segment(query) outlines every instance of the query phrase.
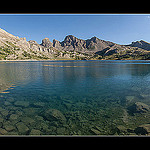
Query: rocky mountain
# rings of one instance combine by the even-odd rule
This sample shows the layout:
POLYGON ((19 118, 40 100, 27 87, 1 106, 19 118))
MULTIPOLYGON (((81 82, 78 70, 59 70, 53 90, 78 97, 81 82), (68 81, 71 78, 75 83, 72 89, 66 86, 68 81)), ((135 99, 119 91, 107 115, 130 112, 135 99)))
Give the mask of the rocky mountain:
POLYGON ((92 37, 91 39, 85 40, 79 39, 72 35, 69 35, 65 37, 64 41, 60 42, 55 40, 53 40, 53 47, 58 48, 60 50, 75 51, 73 50, 78 51, 95 51, 102 50, 107 47, 109 46, 113 46, 114 44, 114 43, 107 41, 101 40, 96 37, 92 37))
POLYGON ((23 60, 27 59, 38 60, 42 60, 49 59, 47 60, 58 59, 150 59, 150 43, 148 43, 142 40, 141 41, 133 42, 129 45, 121 45, 108 41, 102 40, 96 37, 92 37, 91 39, 83 40, 71 35, 66 36, 64 40, 60 42, 60 41, 54 39, 52 43, 49 39, 50 38, 45 38, 43 39, 41 44, 39 44, 35 41, 33 40, 27 41, 26 38, 20 38, 9 33, 2 29, 0 29, 0 59, 3 60, 23 60))
POLYGON ((128 46, 135 47, 136 47, 144 49, 150 51, 150 43, 149 43, 145 41, 141 40, 139 41, 133 42, 128 46))

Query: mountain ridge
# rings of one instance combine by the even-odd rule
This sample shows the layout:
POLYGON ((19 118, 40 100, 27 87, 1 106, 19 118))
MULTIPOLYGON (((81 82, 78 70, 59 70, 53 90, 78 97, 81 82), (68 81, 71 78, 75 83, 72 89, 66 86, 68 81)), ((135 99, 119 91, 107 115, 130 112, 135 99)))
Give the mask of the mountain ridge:
POLYGON ((132 43, 128 45, 134 47, 138 47, 146 50, 150 50, 150 43, 147 42, 143 40, 139 40, 141 41, 132 42, 132 43))
POLYGON ((64 39, 64 40, 60 42, 60 41, 53 39, 52 43, 47 37, 43 39, 41 44, 39 44, 35 41, 33 40, 27 41, 26 38, 20 38, 11 34, 0 28, 0 59, 3 60, 25 60, 29 59, 38 60, 43 60, 64 59, 84 59, 88 60, 93 59, 149 59, 150 57, 150 43, 147 42, 143 40, 137 41, 127 45, 122 45, 109 41, 102 40, 94 36, 92 38, 85 40, 76 37, 72 35, 67 35, 64 39))

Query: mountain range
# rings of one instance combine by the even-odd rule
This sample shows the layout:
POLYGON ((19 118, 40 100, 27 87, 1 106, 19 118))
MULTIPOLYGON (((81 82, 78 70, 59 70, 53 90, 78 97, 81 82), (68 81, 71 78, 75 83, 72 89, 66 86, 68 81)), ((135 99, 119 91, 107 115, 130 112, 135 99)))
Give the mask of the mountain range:
POLYGON ((11 34, 0 28, 0 59, 3 60, 44 60, 65 59, 85 60, 110 59, 120 60, 123 59, 150 59, 150 43, 147 42, 142 40, 140 41, 132 42, 131 44, 127 45, 122 45, 118 44, 108 41, 102 40, 96 37, 95 36, 90 39, 85 40, 81 39, 78 38, 72 35, 67 35, 64 39, 64 40, 60 42, 60 41, 54 39, 52 43, 49 39, 50 38, 45 38, 43 39, 41 44, 39 44, 35 41, 33 40, 27 41, 26 38, 20 38, 11 34))

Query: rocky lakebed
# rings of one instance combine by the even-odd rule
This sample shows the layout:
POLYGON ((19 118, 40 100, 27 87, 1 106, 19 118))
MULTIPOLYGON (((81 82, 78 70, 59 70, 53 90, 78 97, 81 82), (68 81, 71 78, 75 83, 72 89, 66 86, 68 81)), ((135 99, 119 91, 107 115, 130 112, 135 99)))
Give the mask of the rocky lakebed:
MULTIPOLYGON (((72 96, 61 96, 61 101, 55 102, 55 105, 59 106, 60 109, 56 109, 52 101, 56 101, 59 97, 54 96, 50 98, 51 102, 34 101, 20 100, 16 100, 11 97, 9 97, 4 93, 0 95, 1 102, 0 100, 0 135, 91 135, 127 135, 131 136, 142 135, 150 135, 150 106, 144 103, 139 101, 137 103, 137 97, 129 95, 125 97, 126 101, 126 108, 118 105, 118 107, 115 105, 110 106, 105 109, 95 108, 95 110, 92 109, 92 103, 87 104, 86 99, 81 99, 83 100, 76 103, 69 100, 72 96)), ((143 95, 143 98, 149 96, 147 95, 143 95)))

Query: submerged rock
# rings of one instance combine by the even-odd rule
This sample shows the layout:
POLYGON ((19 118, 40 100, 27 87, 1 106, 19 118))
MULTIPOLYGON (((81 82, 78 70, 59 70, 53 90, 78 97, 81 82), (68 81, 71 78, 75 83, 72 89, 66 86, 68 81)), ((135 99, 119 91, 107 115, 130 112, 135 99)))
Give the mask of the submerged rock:
POLYGON ((4 109, 2 111, 1 109, 1 114, 5 117, 8 115, 9 111, 4 109))
POLYGON ((149 98, 150 96, 149 92, 148 94, 142 93, 143 94, 139 94, 144 98, 149 98))
POLYGON ((6 135, 8 133, 5 129, 1 128, 0 129, 0 135, 6 135))
POLYGON ((18 130, 21 134, 26 134, 29 130, 29 128, 22 122, 18 122, 16 125, 16 126, 18 130))
POLYGON ((43 133, 41 131, 36 129, 32 129, 30 133, 30 135, 41 135, 43 133))
POLYGON ((18 117, 19 116, 15 114, 11 114, 9 118, 11 120, 16 120, 18 117))
POLYGON ((137 127, 134 131, 137 135, 144 135, 148 134, 147 130, 145 128, 141 127, 137 127))
POLYGON ((137 134, 146 135, 146 134, 150 135, 150 124, 144 124, 142 125, 141 125, 135 129, 135 133, 137 134))
POLYGON ((129 103, 133 101, 135 98, 135 96, 127 96, 125 97, 127 102, 129 103))
POLYGON ((4 105, 8 106, 13 104, 9 103, 11 102, 6 101, 5 100, 4 105))
POLYGON ((34 129, 35 128, 38 130, 43 131, 47 131, 49 127, 49 125, 45 122, 47 121, 39 121, 38 123, 34 125, 34 129))
POLYGON ((93 128, 91 128, 92 133, 95 135, 100 135, 102 133, 98 130, 93 128))
POLYGON ((61 128, 57 128, 57 134, 60 135, 66 135, 66 129, 63 127, 59 127, 61 128))
POLYGON ((7 124, 9 125, 5 125, 5 128, 8 132, 16 129, 15 126, 11 125, 7 124))
POLYGON ((43 115, 47 120, 52 121, 56 121, 65 122, 66 120, 65 116, 58 110, 56 109, 47 109, 43 114, 43 115))
POLYGON ((21 120, 24 124, 29 125, 33 125, 35 122, 32 118, 28 117, 22 117, 21 120))
POLYGON ((10 97, 9 98, 8 96, 7 101, 12 102, 16 101, 15 100, 14 98, 10 97))
POLYGON ((37 102, 33 103, 34 106, 39 107, 44 107, 45 105, 45 103, 41 102, 37 102))
POLYGON ((32 116, 38 112, 38 110, 41 110, 38 108, 28 107, 23 109, 23 113, 25 113, 27 115, 31 115, 32 116))
POLYGON ((137 102, 135 103, 129 107, 128 108, 129 112, 132 113, 145 113, 149 111, 150 111, 150 107, 147 105, 141 102, 137 102))
POLYGON ((17 101, 13 104, 17 106, 28 107, 29 106, 29 102, 25 101, 17 101))
POLYGON ((0 122, 1 124, 4 120, 4 119, 0 114, 0 122))
POLYGON ((127 128, 122 125, 120 125, 116 127, 118 135, 119 134, 127 134, 127 128))

